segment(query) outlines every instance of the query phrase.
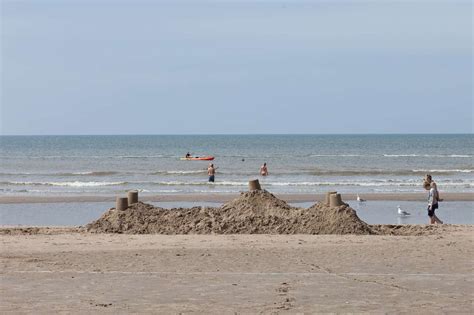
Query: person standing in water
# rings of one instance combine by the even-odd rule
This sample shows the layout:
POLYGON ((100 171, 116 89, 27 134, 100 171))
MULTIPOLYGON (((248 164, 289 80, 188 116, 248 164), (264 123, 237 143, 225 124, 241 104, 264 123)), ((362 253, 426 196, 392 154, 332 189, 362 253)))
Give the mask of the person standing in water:
POLYGON ((268 171, 267 167, 266 162, 261 166, 260 171, 260 175, 262 176, 266 176, 268 175, 268 171))
MULTIPOLYGON (((443 224, 443 222, 436 216, 435 211, 439 207, 438 205, 439 201, 443 200, 439 198, 439 194, 438 192, 436 183, 433 181, 431 181, 430 184, 428 199, 428 215, 430 218, 430 224, 443 224)), ((431 176, 430 175, 429 180, 431 180, 431 176)), ((428 179, 429 174, 426 178, 428 179)))
POLYGON ((216 169, 212 163, 210 163, 208 169, 208 174, 209 178, 208 181, 210 182, 214 182, 215 178, 215 171, 216 169))

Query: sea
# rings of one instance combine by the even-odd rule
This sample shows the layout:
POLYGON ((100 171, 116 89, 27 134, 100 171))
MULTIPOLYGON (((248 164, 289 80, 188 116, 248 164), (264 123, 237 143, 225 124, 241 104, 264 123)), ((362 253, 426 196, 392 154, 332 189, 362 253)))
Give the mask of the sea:
POLYGON ((116 195, 135 188, 143 195, 176 194, 215 194, 234 193, 246 190, 249 180, 258 178, 264 188, 274 193, 321 193, 332 190, 344 193, 402 193, 423 192, 422 181, 425 174, 430 173, 438 184, 439 192, 474 192, 473 163, 474 134, 431 134, 427 135, 149 135, 85 136, 0 136, 0 193, 4 196, 77 196, 116 195), (207 175, 208 161, 186 161, 180 160, 188 151, 194 156, 214 156, 213 164, 217 167, 215 183, 209 183, 207 175), (270 175, 262 178, 259 174, 259 167, 266 162, 270 175))

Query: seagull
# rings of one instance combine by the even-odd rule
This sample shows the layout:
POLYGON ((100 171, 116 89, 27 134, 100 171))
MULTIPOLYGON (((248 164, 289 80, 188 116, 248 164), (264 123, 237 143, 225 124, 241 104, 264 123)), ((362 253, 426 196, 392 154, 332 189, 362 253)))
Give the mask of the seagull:
POLYGON ((364 202, 367 200, 360 198, 359 194, 357 194, 357 195, 357 201, 360 202, 364 202))
POLYGON ((401 209, 399 205, 398 207, 398 214, 402 216, 406 216, 411 214, 410 213, 401 209))

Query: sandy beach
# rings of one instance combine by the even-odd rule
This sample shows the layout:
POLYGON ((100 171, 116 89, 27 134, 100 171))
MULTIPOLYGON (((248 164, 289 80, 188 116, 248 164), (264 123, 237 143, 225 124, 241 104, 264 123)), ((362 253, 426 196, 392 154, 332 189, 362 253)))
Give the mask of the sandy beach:
POLYGON ((55 312, 94 313, 98 312, 117 313, 177 313, 181 312, 212 313, 289 313, 308 312, 469 313, 473 312, 473 226, 438 226, 431 234, 422 236, 352 235, 145 235, 91 234, 76 228, 1 229, 1 312, 6 313, 48 313, 55 312))
POLYGON ((373 312, 470 313, 473 309, 473 225, 369 225, 359 218, 354 210, 344 203, 334 207, 337 198, 331 198, 331 205, 320 203, 308 208, 294 208, 267 191, 255 190, 243 194, 218 208, 204 207, 165 209, 138 201, 123 210, 109 209, 98 219, 82 227, 0 227, 1 255, 1 311, 16 313, 46 313, 57 312, 92 313, 106 311, 112 313, 236 313, 373 312))

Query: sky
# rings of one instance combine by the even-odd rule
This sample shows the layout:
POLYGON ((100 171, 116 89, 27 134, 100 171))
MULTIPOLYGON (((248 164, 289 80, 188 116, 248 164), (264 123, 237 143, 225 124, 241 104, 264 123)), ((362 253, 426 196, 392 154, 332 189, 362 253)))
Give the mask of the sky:
POLYGON ((473 108, 472 1, 246 1, 40 0, 1 0, 1 109, 0 130, 2 135, 135 134, 290 134, 388 133, 473 133, 473 108))

